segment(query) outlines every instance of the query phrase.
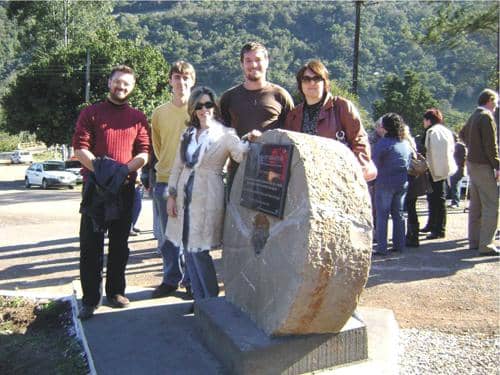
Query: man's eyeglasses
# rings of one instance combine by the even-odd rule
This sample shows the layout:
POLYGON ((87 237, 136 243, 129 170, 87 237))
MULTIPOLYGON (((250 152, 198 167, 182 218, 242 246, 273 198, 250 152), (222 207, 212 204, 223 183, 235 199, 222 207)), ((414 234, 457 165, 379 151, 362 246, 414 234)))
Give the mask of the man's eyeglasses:
POLYGON ((323 78, 320 76, 316 75, 311 77, 312 76, 307 76, 303 75, 301 79, 302 82, 307 83, 313 82, 318 83, 323 81, 323 78))
POLYGON ((201 110, 204 106, 206 109, 210 109, 215 107, 215 104, 213 102, 209 101, 208 102, 202 103, 197 103, 195 107, 195 110, 201 110))

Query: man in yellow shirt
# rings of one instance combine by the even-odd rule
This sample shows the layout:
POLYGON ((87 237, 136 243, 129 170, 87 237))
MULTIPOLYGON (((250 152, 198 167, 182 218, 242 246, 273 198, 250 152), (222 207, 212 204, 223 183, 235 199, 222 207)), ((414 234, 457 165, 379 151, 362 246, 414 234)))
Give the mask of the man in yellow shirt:
POLYGON ((169 75, 169 83, 172 88, 173 100, 164 104, 155 109, 152 118, 152 142, 155 155, 158 160, 155 166, 157 176, 153 194, 153 202, 161 230, 161 236, 158 241, 163 260, 163 282, 152 292, 152 299, 166 296, 176 291, 181 280, 188 293, 190 293, 189 279, 186 273, 181 270, 180 250, 169 241, 165 239, 164 234, 168 218, 166 208, 166 198, 170 173, 180 141, 181 134, 185 130, 189 117, 187 109, 187 103, 195 82, 195 71, 192 65, 187 62, 180 60, 172 65, 169 75))

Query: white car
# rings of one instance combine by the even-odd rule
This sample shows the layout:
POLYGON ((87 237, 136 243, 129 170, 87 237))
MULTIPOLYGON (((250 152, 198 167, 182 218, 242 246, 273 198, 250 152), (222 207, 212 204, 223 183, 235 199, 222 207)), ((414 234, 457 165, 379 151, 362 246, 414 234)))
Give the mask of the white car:
POLYGON ((83 183, 83 177, 81 173, 80 174, 82 167, 81 162, 75 159, 70 159, 72 160, 67 160, 64 162, 66 170, 72 172, 76 177, 76 183, 79 184, 83 183))
POLYGON ((39 163, 34 163, 26 170, 25 177, 25 187, 29 188, 33 185, 38 185, 45 189, 51 186, 67 186, 71 189, 76 185, 76 176, 71 172, 65 170, 64 162, 60 161, 46 161, 39 163))
POLYGON ((13 151, 10 157, 11 163, 15 164, 26 163, 32 163, 33 161, 33 157, 30 151, 14 150, 16 151, 13 151))

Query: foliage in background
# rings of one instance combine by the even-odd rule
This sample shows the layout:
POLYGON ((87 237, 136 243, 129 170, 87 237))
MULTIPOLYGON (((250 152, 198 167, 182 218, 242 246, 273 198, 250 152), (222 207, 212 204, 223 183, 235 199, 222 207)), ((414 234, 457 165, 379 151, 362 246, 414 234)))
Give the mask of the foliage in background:
POLYGON ((20 44, 24 53, 34 57, 41 56, 48 56, 53 50, 73 44, 78 44, 96 37, 100 30, 108 29, 114 26, 111 14, 113 7, 113 1, 108 0, 92 1, 58 0, 60 1, 9 1, 6 5, 7 15, 20 25, 19 38, 20 44))
POLYGON ((373 110, 374 118, 378 118, 388 112, 394 112, 400 114, 412 131, 413 136, 414 135, 423 133, 422 121, 422 117, 427 109, 438 106, 438 102, 432 95, 429 90, 422 82, 416 72, 409 70, 405 72, 403 79, 393 74, 388 76, 381 88, 383 99, 376 100, 373 104, 373 110))
POLYGON ((3 51, 0 54, 0 97, 4 92, 5 86, 10 82, 15 71, 19 66, 21 58, 18 54, 19 50, 18 31, 17 23, 15 21, 8 18, 6 9, 4 6, 0 6, 0 51, 3 51))
POLYGON ((429 17, 423 21, 424 28, 422 33, 415 35, 416 40, 422 44, 429 45, 446 50, 460 50, 467 46, 470 48, 472 59, 477 60, 472 56, 477 53, 474 46, 469 44, 469 40, 479 41, 495 55, 495 58, 488 57, 483 65, 484 71, 488 73, 487 83, 484 85, 498 90, 499 86, 498 64, 499 32, 499 21, 500 3, 497 1, 483 1, 481 2, 447 2, 440 4, 435 16, 429 17))
MULTIPOLYGON (((59 87, 78 108, 83 102, 74 100, 74 96, 83 97, 83 67, 80 55, 74 51, 103 38, 99 35, 117 33, 138 48, 157 47, 169 63, 181 58, 193 63, 197 71, 198 83, 211 86, 219 93, 243 80, 238 57, 240 49, 247 40, 258 40, 266 44, 270 52, 269 79, 285 87, 292 93, 296 91, 294 77, 301 64, 312 58, 321 58, 340 87, 351 86, 355 9, 354 2, 301 2, 291 1, 239 2, 199 1, 193 2, 81 1, 64 0, 28 2, 0 2, 0 41, 4 53, 0 57, 0 93, 22 68, 53 80, 59 84, 68 85, 59 87), (77 59, 73 62, 62 57, 66 30, 69 54, 77 59), (78 80, 69 80, 68 76, 77 76, 78 80)), ((498 79, 496 32, 473 31, 498 22, 497 2, 393 2, 364 2, 361 12, 361 38, 358 94, 361 107, 373 108, 373 103, 383 95, 382 86, 389 75, 404 76, 406 70, 417 72, 420 80, 444 111, 456 119, 473 110, 477 96, 482 89, 498 79), (465 20, 469 15, 474 19, 464 30, 448 29, 459 42, 451 46, 441 41, 426 42, 423 37, 434 21, 453 23, 455 18, 465 20), (447 13, 446 8, 457 11, 447 13)), ((55 114, 53 121, 66 128, 66 134, 58 130, 44 137, 60 143, 71 131, 73 116, 60 116, 64 111, 58 107, 70 108, 60 100, 43 100, 31 95, 30 99, 53 106, 49 108, 37 107, 41 113, 24 117, 20 123, 12 124, 6 117, 0 118, 0 128, 8 126, 9 130, 45 128, 52 124, 45 121, 51 111, 55 114), (30 125, 25 121, 38 121, 30 125)), ((144 98, 150 96, 153 100, 137 100, 148 113, 156 102, 157 94, 144 91, 144 98)), ((106 56, 112 54, 111 50, 119 48, 119 44, 108 44, 103 50, 106 56)), ((106 63, 100 66, 93 55, 93 69, 108 69, 106 63)), ((48 95, 33 83, 34 92, 48 95)), ((21 99, 17 107, 23 111, 24 103, 21 99)), ((154 77, 156 71, 148 71, 145 75, 154 77)), ((102 83, 92 81, 93 89, 102 83)), ((18 82, 29 86, 23 77, 18 82)), ((51 93, 56 92, 54 83, 51 93)))
POLYGON ((32 63, 24 72, 20 73, 2 102, 5 113, 5 130, 13 134, 22 129, 37 134, 38 139, 49 145, 57 143, 70 143, 79 111, 85 104, 85 77, 86 49, 90 50, 91 64, 90 85, 91 89, 90 102, 94 102, 105 98, 107 91, 107 81, 112 67, 118 64, 128 64, 137 71, 137 84, 130 100, 131 104, 149 113, 167 98, 166 87, 168 67, 161 53, 151 46, 141 46, 129 41, 120 40, 110 33, 104 33, 84 46, 74 46, 58 49, 48 57, 32 63))
POLYGON ((0 152, 8 152, 16 149, 18 145, 20 142, 20 136, 16 134, 17 135, 11 135, 3 131, 0 131, 0 152))
MULTIPOLYGON (((148 42, 159 47, 169 62, 182 58, 192 62, 197 70, 198 82, 212 87, 219 93, 242 81, 238 54, 243 44, 249 40, 261 40, 270 50, 269 79, 294 92, 294 75, 307 59, 318 58, 323 61, 331 73, 331 77, 347 87, 351 86, 355 9, 354 2, 297 2, 293 1, 231 2, 202 1, 198 2, 127 2, 118 4, 115 9, 121 37, 148 42)), ((492 48, 489 36, 463 34, 463 42, 455 49, 418 42, 418 37, 423 31, 423 21, 434 17, 441 4, 435 2, 393 1, 387 2, 368 2, 362 7, 359 79, 359 98, 364 107, 371 108, 373 101, 381 96, 380 87, 389 74, 403 75, 406 70, 413 70, 421 74, 421 80, 439 101, 462 111, 472 111, 478 93, 486 86, 496 59, 496 47, 492 48)), ((484 11, 492 3, 474 2, 475 9, 484 11)), ((454 1, 456 7, 470 5, 454 1)))

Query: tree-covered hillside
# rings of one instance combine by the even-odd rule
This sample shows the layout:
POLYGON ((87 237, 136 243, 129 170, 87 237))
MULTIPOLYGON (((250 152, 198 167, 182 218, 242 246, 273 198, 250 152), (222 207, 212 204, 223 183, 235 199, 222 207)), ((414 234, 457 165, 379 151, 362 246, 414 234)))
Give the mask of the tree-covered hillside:
MULTIPOLYGON (((47 1, 0 1, 0 105, 0 130, 14 134, 23 130, 34 132, 47 143, 60 143, 69 140, 78 111, 85 103, 85 86, 90 88, 89 100, 94 101, 106 95, 105 77, 111 66, 119 62, 132 62, 137 65, 140 89, 132 99, 149 115, 155 105, 166 98, 166 69, 175 60, 186 59, 196 67, 198 84, 212 86, 218 94, 242 81, 239 53, 243 43, 252 40, 263 42, 270 52, 270 68, 268 78, 296 94, 295 73, 310 58, 320 58, 330 71, 336 93, 346 94, 352 83, 356 1, 350 1, 95 1, 71 0, 47 1), (89 81, 86 86, 87 65, 89 81)), ((389 1, 361 0, 361 26, 359 60, 358 93, 362 115, 366 125, 370 126, 369 118, 378 115, 380 111, 397 111, 403 114, 414 131, 421 130, 421 98, 427 98, 426 103, 438 103, 450 127, 459 128, 475 105, 478 93, 485 87, 498 88, 498 1, 389 1)))
MULTIPOLYGON (((264 42, 269 48, 271 57, 270 79, 294 92, 295 88, 294 74, 307 59, 319 58, 325 62, 333 77, 346 85, 351 85, 355 13, 354 1, 303 2, 275 1, 221 2, 217 1, 167 2, 150 2, 123 2, 116 6, 114 11, 120 26, 122 37, 143 40, 159 47, 169 62, 182 58, 191 61, 196 67, 200 83, 210 85, 219 93, 240 81, 239 51, 244 41, 257 40, 264 42)), ((460 110, 467 111, 473 107, 478 92, 490 84, 495 75, 497 54, 496 35, 475 33, 463 37, 455 48, 438 44, 421 44, 417 42, 442 5, 438 2, 418 1, 383 2, 379 1, 365 1, 361 10, 361 36, 359 78, 359 96, 366 109, 380 96, 380 88, 386 76, 391 72, 401 77, 407 69, 416 71, 435 97, 446 107, 448 103, 460 110)), ((490 7, 494 2, 475 2, 474 9, 490 7)), ((456 7, 468 7, 472 3, 458 2, 456 7)))

